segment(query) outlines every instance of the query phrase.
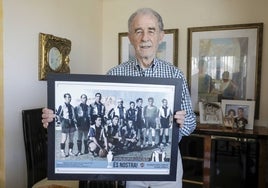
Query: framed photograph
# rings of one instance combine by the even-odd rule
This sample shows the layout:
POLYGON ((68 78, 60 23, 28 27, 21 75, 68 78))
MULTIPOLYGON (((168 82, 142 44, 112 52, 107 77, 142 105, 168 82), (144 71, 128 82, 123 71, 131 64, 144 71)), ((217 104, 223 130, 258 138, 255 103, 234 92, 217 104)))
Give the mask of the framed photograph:
MULTIPOLYGON (((157 53, 157 58, 159 58, 168 62, 172 63, 176 66, 178 66, 178 29, 166 29, 165 31, 164 29, 165 35, 163 39, 163 40, 159 46, 157 53)), ((135 54, 134 48, 130 43, 127 32, 123 32, 118 34, 119 58, 119 63, 121 63, 129 60, 129 58, 133 57, 135 54)))
POLYGON ((219 102, 199 102, 200 119, 200 123, 203 124, 222 124, 222 116, 221 103, 219 102))
POLYGON ((198 105, 200 101, 213 102, 221 102, 222 99, 229 100, 252 100, 256 101, 255 119, 259 117, 259 113, 261 70, 262 45, 263 35, 263 23, 252 23, 248 24, 228 25, 201 27, 196 27, 188 28, 188 48, 187 67, 188 71, 187 75, 194 109, 198 114, 198 105))
POLYGON ((70 59, 69 58, 69 54, 71 50, 71 41, 65 38, 58 37, 50 34, 40 33, 39 34, 39 80, 46 80, 46 78, 48 73, 70 73, 69 63, 70 59))
POLYGON ((244 129, 248 129, 252 130, 253 129, 254 121, 255 101, 234 100, 233 100, 222 100, 221 105, 222 103, 222 109, 224 117, 226 117, 232 119, 233 119, 234 123, 233 128, 244 129))
POLYGON ((48 74, 48 107, 55 110, 56 118, 48 128, 48 179, 104 180, 163 180, 167 181, 176 179, 176 172, 178 145, 178 139, 179 129, 175 122, 173 122, 173 115, 175 111, 179 111, 182 91, 182 80, 174 79, 150 78, 115 76, 68 74, 48 74))

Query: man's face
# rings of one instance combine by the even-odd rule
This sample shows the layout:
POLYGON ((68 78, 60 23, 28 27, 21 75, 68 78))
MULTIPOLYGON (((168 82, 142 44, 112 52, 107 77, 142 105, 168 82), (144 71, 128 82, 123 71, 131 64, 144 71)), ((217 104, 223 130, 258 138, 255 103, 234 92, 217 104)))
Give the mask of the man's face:
POLYGON ((70 103, 72 98, 71 97, 70 95, 66 95, 65 100, 66 103, 70 103))
POLYGON ((148 105, 151 106, 153 105, 153 100, 152 99, 148 99, 148 105))
POLYGON ((134 109, 135 108, 135 104, 134 103, 130 103, 130 108, 134 109))
POLYGON ((96 94, 95 99, 96 102, 100 102, 101 99, 101 95, 100 94, 96 94))
POLYGON ((119 120, 119 118, 118 117, 114 117, 113 120, 113 124, 116 125, 118 124, 119 120))
POLYGON ((243 116, 243 110, 242 109, 238 109, 238 116, 241 117, 243 116))
POLYGON ((140 107, 142 106, 143 102, 142 100, 138 100, 137 104, 136 105, 140 107))
POLYGON ((99 126, 97 127, 101 126, 102 120, 99 116, 95 121, 96 122, 96 126, 99 126))
POLYGON ((162 103, 165 108, 167 105, 167 101, 165 99, 162 103))
POLYGON ((122 107, 123 106, 123 102, 124 101, 120 100, 117 102, 119 107, 122 107))
POLYGON ((87 98, 84 94, 81 98, 81 102, 84 104, 86 104, 87 100, 87 98))
POLYGON ((150 14, 148 15, 144 15, 140 14, 135 17, 132 23, 129 34, 129 39, 132 45, 134 46, 137 59, 144 59, 153 60, 153 58, 155 58, 159 43, 162 41, 164 35, 164 31, 160 31, 156 17, 150 14))
POLYGON ((132 127, 133 123, 133 121, 129 120, 128 123, 128 127, 132 127))

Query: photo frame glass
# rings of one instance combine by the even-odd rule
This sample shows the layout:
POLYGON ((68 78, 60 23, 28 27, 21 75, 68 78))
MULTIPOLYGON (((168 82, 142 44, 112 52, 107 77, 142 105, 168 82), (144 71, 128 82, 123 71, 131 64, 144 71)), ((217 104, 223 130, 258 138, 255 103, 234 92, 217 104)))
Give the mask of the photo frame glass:
POLYGON ((176 168, 171 167, 177 165, 178 139, 178 127, 173 120, 173 112, 179 110, 181 98, 176 96, 181 96, 182 86, 182 80, 173 79, 148 78, 115 76, 64 74, 48 74, 48 107, 55 110, 57 117, 55 121, 48 128, 48 164, 48 179, 103 180, 176 180, 176 168), (83 121, 88 118, 89 125, 84 123, 86 138, 87 142, 83 142, 81 137, 78 139, 80 116, 84 113, 83 121), (139 102, 138 98, 143 99, 143 113, 144 119, 138 116, 137 106, 139 102), (85 96, 88 111, 83 113, 80 104, 85 96), (162 118, 164 111, 162 107, 164 100, 168 107, 166 113, 166 121, 162 118), (78 156, 72 155, 79 153, 79 147, 83 152, 88 149, 87 153, 78 156), (162 131, 168 134, 161 139, 160 136, 162 131), (117 116, 117 124, 113 127, 113 123, 117 116), (123 112, 123 116, 118 115, 119 111, 123 112), (116 134, 111 135, 111 130, 114 130, 116 134), (131 110, 130 107, 132 104, 136 107, 131 110), (64 138, 68 139, 63 143, 64 138), (101 114, 97 115, 98 110, 101 114), (143 123, 136 120, 140 119, 143 123))
POLYGON ((198 105, 200 101, 213 102, 221 102, 221 100, 252 100, 256 101, 255 118, 258 118, 259 110, 261 67, 262 43, 263 23, 255 23, 251 24, 228 25, 220 26, 198 27, 188 28, 188 62, 187 66, 188 72, 188 79, 194 111, 199 113, 198 105))
POLYGON ((242 130, 246 129, 253 130, 254 126, 254 117, 255 105, 255 101, 232 100, 222 100, 222 107, 223 115, 224 117, 233 119, 233 124, 232 128, 234 128, 242 130))
MULTIPOLYGON (((178 34, 179 30, 177 29, 165 29, 164 32, 165 33, 164 37, 162 41, 159 45, 156 56, 158 58, 174 64, 176 66, 178 66, 178 34)), ((130 43, 127 32, 123 32, 118 34, 119 55, 119 64, 123 62, 127 61, 135 55, 135 51, 133 46, 130 43)))
POLYGON ((203 124, 222 124, 222 112, 221 103, 219 102, 199 102, 200 119, 200 123, 203 124))

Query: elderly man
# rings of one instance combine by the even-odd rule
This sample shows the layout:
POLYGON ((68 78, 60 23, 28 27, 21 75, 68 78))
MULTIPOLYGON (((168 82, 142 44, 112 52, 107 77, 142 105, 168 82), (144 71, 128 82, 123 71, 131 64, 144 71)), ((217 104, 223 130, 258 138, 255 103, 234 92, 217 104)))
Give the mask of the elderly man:
MULTIPOLYGON (((149 8, 142 8, 133 13, 128 20, 128 37, 135 50, 135 57, 115 67, 108 71, 107 75, 133 76, 147 77, 170 78, 177 78, 183 80, 183 87, 182 96, 176 96, 181 98, 181 105, 180 107, 181 111, 176 111, 174 117, 175 121, 179 127, 179 140, 181 140, 182 136, 188 136, 193 132, 196 126, 196 117, 193 111, 187 84, 184 76, 181 70, 169 63, 157 58, 156 55, 158 47, 164 36, 164 30, 162 18, 157 12, 149 8)), ((180 152, 178 152, 177 173, 176 181, 127 181, 126 186, 128 188, 161 188, 182 188, 182 176, 183 172, 180 152)), ((43 119, 44 127, 47 127, 49 122, 53 120, 53 111, 45 108, 42 115, 43 119)))

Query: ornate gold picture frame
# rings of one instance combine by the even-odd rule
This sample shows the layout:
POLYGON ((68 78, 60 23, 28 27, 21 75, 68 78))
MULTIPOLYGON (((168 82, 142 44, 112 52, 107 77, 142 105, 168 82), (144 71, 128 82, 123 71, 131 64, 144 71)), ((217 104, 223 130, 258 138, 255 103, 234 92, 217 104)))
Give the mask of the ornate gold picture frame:
POLYGON ((39 33, 39 80, 46 80, 47 74, 51 72, 54 73, 70 73, 69 62, 70 61, 69 56, 71 49, 71 41, 65 38, 58 37, 50 34, 39 33))

